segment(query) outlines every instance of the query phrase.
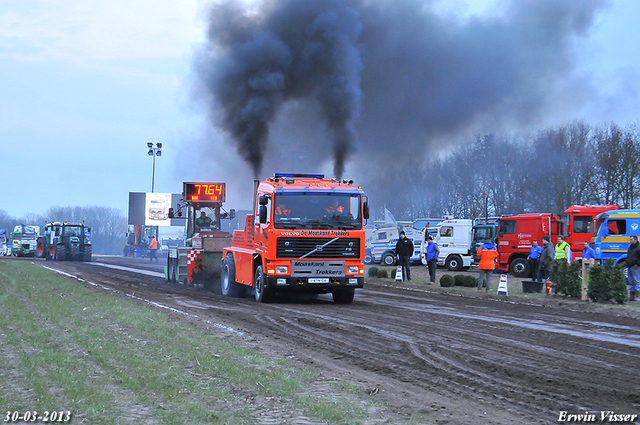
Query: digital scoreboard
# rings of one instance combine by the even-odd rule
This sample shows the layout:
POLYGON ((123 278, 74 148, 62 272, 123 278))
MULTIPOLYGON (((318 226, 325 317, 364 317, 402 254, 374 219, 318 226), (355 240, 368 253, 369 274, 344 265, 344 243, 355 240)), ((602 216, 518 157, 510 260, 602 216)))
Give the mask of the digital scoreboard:
POLYGON ((226 183, 196 182, 185 182, 183 190, 184 200, 188 202, 199 203, 218 203, 225 202, 226 198, 226 183))

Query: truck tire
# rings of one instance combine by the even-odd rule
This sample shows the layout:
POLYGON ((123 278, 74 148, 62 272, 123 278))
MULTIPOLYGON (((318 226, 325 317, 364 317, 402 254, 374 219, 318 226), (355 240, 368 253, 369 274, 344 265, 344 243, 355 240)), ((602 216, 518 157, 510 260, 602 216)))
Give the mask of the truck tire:
POLYGON ((221 293, 225 296, 236 298, 240 298, 244 296, 244 288, 235 281, 235 264, 233 254, 229 253, 223 261, 221 277, 221 293))
POLYGON ((67 252, 66 251, 66 246, 63 244, 57 244, 55 247, 54 256, 54 260, 57 261, 65 261, 66 259, 67 252))
POLYGON ((394 254, 388 252, 383 255, 381 262, 381 264, 388 266, 392 266, 396 265, 396 258, 394 254))
POLYGON ((509 271, 516 277, 529 277, 531 271, 529 262, 525 259, 521 258, 517 258, 511 261, 509 271))
POLYGON ((370 250, 365 250, 365 254, 364 261, 365 264, 371 264, 373 261, 372 255, 370 250))
POLYGON ((275 291, 271 288, 266 285, 266 280, 263 272, 262 265, 257 267, 254 277, 254 292, 256 301, 260 303, 267 303, 272 302, 275 296, 275 291))
POLYGON ((351 304, 354 298, 355 288, 343 288, 332 291, 332 296, 335 304, 351 304))
POLYGON ((39 258, 45 258, 47 254, 47 248, 46 243, 44 238, 38 238, 37 243, 36 256, 39 258))
POLYGON ((83 255, 81 261, 84 262, 91 262, 92 258, 92 246, 90 245, 85 245, 84 248, 83 255))
POLYGON ((446 259, 445 266, 449 271, 458 271, 462 270, 463 264, 462 260, 459 256, 455 255, 451 255, 446 259))

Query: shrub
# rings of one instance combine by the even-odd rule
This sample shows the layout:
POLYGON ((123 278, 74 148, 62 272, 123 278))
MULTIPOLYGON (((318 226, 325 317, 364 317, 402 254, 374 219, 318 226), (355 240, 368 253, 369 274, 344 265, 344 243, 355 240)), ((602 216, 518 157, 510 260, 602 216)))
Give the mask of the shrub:
POLYGON ((553 269, 551 278, 553 283, 553 287, 554 293, 558 294, 559 293, 568 296, 580 298, 581 296, 581 284, 582 280, 580 274, 581 266, 579 262, 567 263, 566 259, 557 259, 553 261, 553 269))
POLYGON ((619 303, 622 303, 628 299, 626 280, 624 266, 621 264, 614 266, 614 259, 607 259, 603 265, 594 265, 591 269, 589 275, 589 284, 587 294, 588 298, 595 302, 600 302, 614 300, 619 303))
POLYGON ((478 278, 476 276, 472 275, 465 275, 464 277, 463 286, 466 287, 476 287, 478 282, 478 278))
POLYGON ((455 275, 454 278, 454 286, 464 286, 465 280, 465 276, 463 275, 455 275))
POLYGON ((379 269, 376 267, 370 267, 368 271, 368 276, 372 277, 376 277, 378 274, 379 269))
POLYGON ((451 275, 445 274, 440 279, 440 286, 443 287, 453 287, 455 283, 454 279, 451 275))
POLYGON ((388 273, 386 269, 379 269, 377 272, 377 277, 380 278, 388 278, 388 273))

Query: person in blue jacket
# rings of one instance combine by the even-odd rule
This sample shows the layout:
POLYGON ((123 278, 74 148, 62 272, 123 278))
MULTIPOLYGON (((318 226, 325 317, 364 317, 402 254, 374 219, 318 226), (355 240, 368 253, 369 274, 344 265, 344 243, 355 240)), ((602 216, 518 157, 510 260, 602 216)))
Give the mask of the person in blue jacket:
POLYGON ((538 244, 537 240, 533 240, 532 245, 529 256, 527 258, 530 264, 532 276, 536 276, 538 269, 538 264, 541 253, 542 255, 543 248, 538 244))
POLYGON ((592 241, 590 244, 586 245, 582 253, 582 258, 583 260, 596 259, 595 255, 594 244, 592 241))
POLYGON ((427 264, 426 265, 429 271, 430 280, 429 284, 435 283, 436 277, 436 272, 437 264, 439 253, 439 249, 437 245, 433 240, 432 236, 427 236, 427 240, 426 257, 427 264))

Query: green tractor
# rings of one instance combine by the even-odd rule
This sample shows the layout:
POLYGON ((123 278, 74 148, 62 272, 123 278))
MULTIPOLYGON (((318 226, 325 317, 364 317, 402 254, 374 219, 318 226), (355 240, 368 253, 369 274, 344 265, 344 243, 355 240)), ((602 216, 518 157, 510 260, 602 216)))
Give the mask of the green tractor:
POLYGON ((64 261, 79 261, 90 262, 92 257, 91 232, 91 228, 86 226, 82 223, 53 222, 46 224, 43 236, 39 237, 37 241, 37 256, 47 260, 64 261))

